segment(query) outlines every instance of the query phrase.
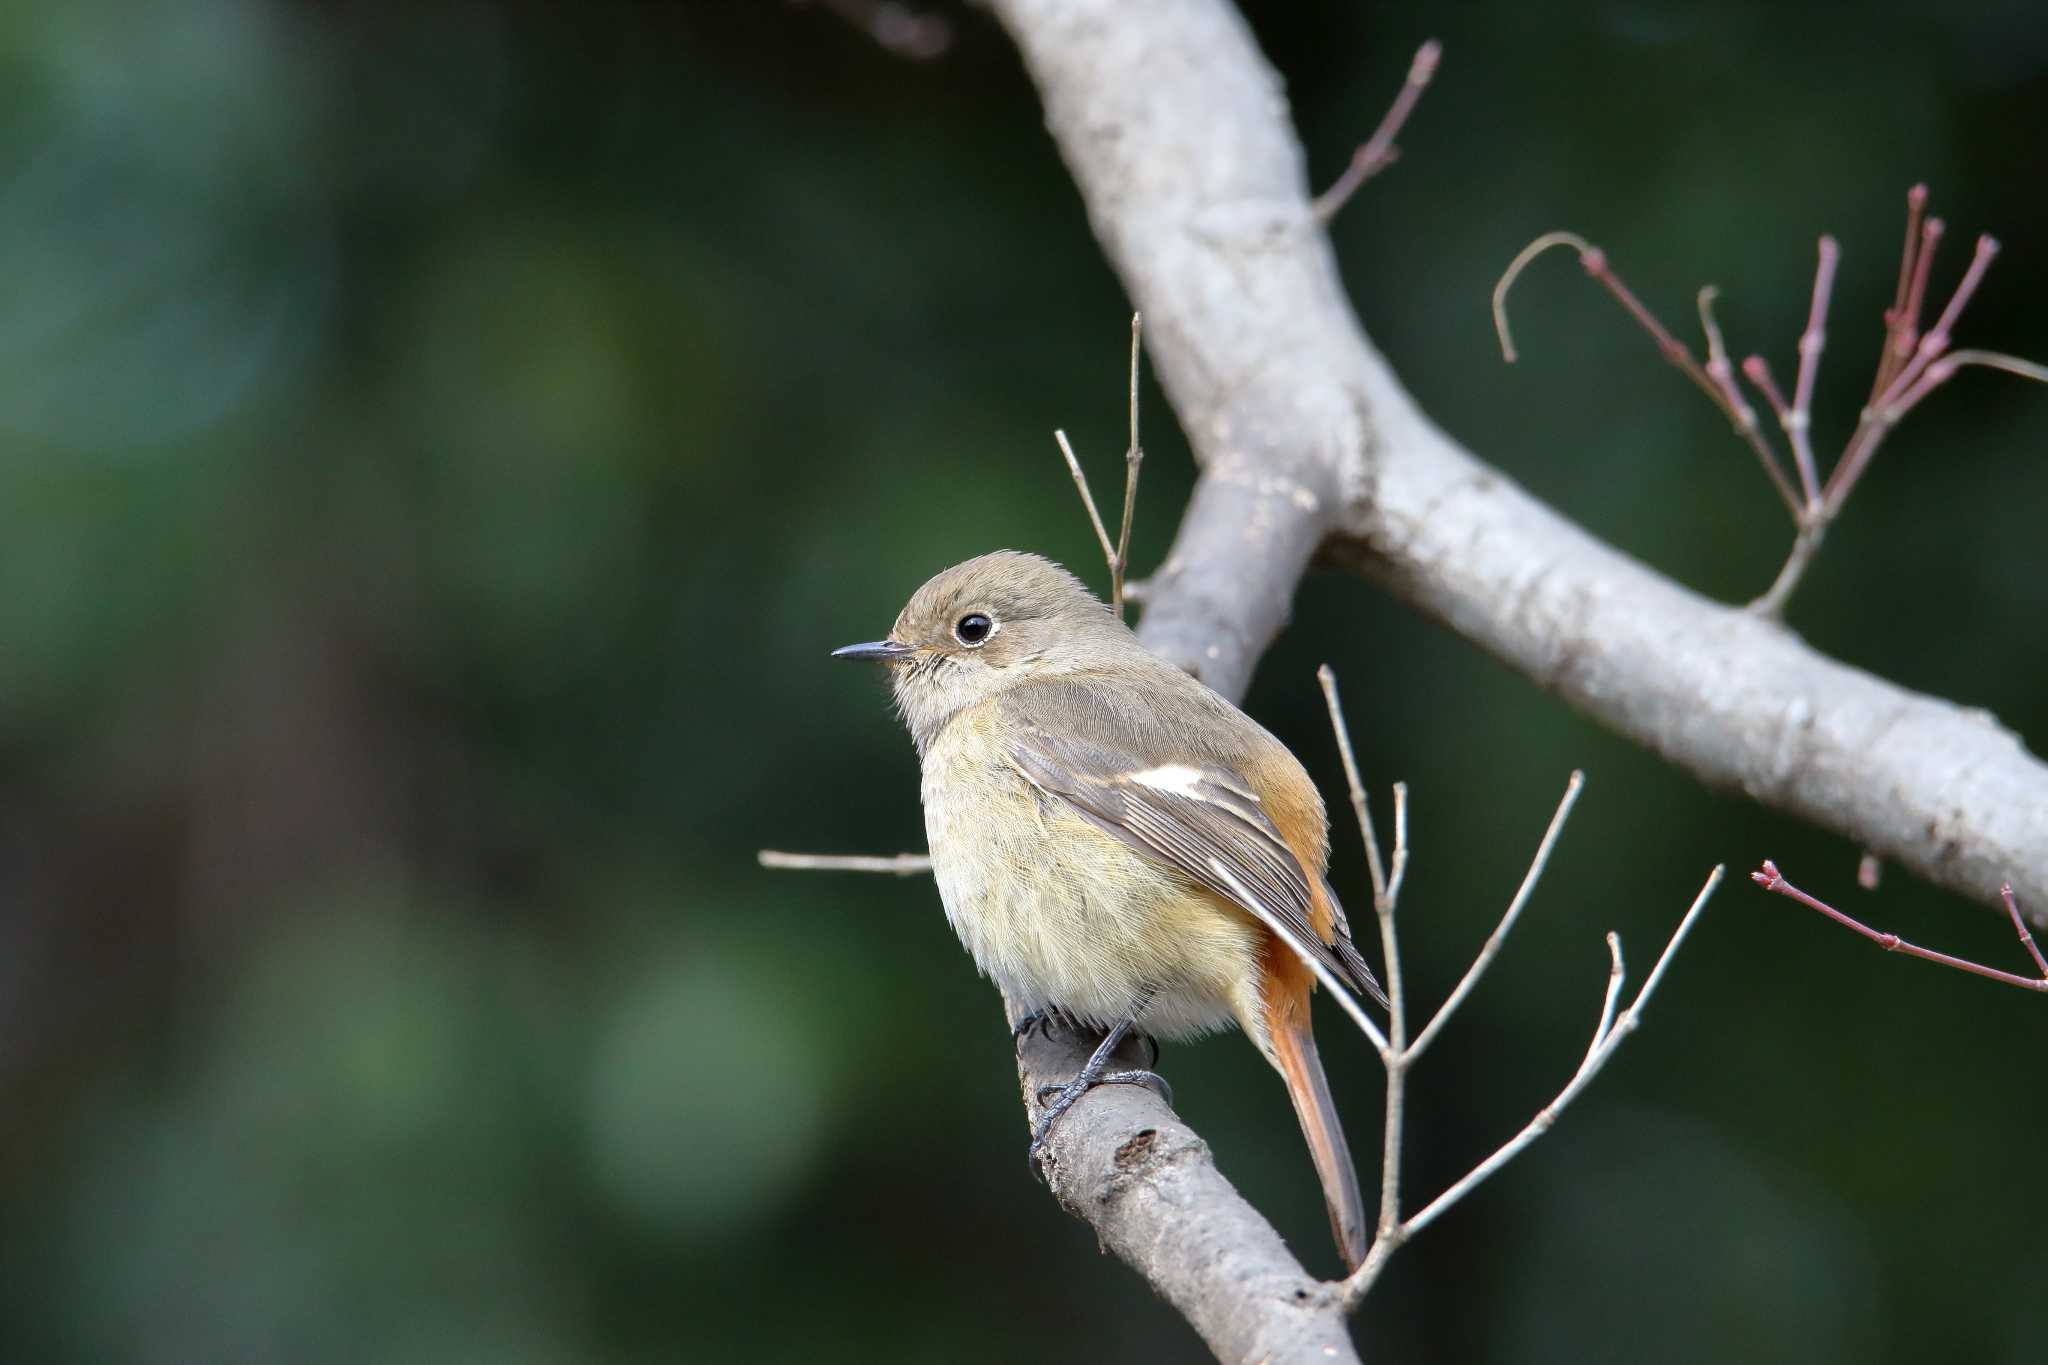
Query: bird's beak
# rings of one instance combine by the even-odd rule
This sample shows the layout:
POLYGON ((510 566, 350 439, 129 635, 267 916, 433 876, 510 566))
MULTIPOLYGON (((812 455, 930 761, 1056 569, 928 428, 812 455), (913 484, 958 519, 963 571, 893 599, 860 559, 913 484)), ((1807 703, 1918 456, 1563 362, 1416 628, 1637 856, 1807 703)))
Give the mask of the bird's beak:
POLYGON ((832 651, 832 658, 865 661, 894 662, 907 657, 916 651, 914 647, 891 640, 883 640, 849 645, 832 651))

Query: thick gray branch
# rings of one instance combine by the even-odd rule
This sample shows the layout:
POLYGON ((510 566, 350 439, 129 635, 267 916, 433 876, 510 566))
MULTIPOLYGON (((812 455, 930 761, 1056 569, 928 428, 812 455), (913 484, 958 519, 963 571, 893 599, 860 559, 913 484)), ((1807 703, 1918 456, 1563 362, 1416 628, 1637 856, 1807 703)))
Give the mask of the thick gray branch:
MULTIPOLYGON (((1238 15, 1221 0, 990 0, 1024 56, 1099 240, 1145 318, 1151 356, 1204 471, 1171 553, 1149 586, 1141 637, 1233 698, 1280 627, 1299 576, 1317 550, 1372 575, 1422 610, 1585 711, 1713 785, 1738 788, 1987 904, 2008 877, 2036 915, 2048 912, 2048 770, 1987 716, 1899 688, 1818 654, 1780 626, 1701 598, 1586 535, 1459 447, 1419 411, 1365 336, 1345 296, 1328 240, 1316 223, 1282 88, 1238 15)), ((1064 1118, 1050 1146, 1055 1194, 1186 1316, 1224 1361, 1355 1359, 1331 1301, 1215 1169, 1201 1143, 1148 1091, 1119 1087, 1090 1098, 1064 1118)), ((1079 1069, 1086 1040, 1029 1039, 1019 1060, 1027 1097, 1079 1069)))
POLYGON ((1813 821, 1939 884, 1993 906, 2007 878, 2034 915, 2048 914, 2048 768, 1985 714, 1911 692, 1820 655, 1779 625, 1695 595, 1585 534, 1461 448, 1422 414, 1365 336, 1344 295, 1327 237, 1317 226, 1280 85, 1235 12, 1218 0, 1147 4, 1092 0, 996 0, 1044 98, 1049 125, 1080 188, 1096 233, 1146 319, 1152 356, 1204 470, 1195 504, 1148 599, 1147 641, 1233 695, 1279 627, 1310 539, 1552 691, 1700 778, 1813 821))
MULTIPOLYGON (((1357 1362, 1337 1288, 1314 1278, 1296 1261, 1273 1228, 1222 1176, 1202 1139, 1147 1088, 1114 1084, 1100 1088, 1061 1117, 1048 1146, 1047 1174, 1058 1202, 1092 1226, 1103 1248, 1129 1263, 1191 1324, 1222 1362, 1357 1362)), ((1034 1031, 1021 1041, 1018 1058, 1028 1112, 1036 1114, 1036 1090, 1075 1075, 1097 1039, 1067 1033, 1034 1031)), ((1135 1039, 1117 1056, 1123 1068, 1151 1064, 1148 1046, 1135 1039)), ((1276 1086, 1275 1119, 1285 1121, 1276 1086)))

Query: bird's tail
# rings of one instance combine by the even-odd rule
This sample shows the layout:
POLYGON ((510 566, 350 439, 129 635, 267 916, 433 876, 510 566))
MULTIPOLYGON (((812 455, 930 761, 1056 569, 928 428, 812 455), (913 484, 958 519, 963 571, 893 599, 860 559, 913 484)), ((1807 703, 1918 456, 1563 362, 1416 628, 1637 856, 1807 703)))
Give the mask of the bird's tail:
POLYGON ((1369 1222, 1352 1159, 1312 1035, 1309 1016, 1309 982, 1306 971, 1288 954, 1286 960, 1270 959, 1265 982, 1266 1024, 1272 1059, 1284 1079, 1320 1179, 1335 1241, 1348 1269, 1356 1269, 1365 1256, 1369 1222))

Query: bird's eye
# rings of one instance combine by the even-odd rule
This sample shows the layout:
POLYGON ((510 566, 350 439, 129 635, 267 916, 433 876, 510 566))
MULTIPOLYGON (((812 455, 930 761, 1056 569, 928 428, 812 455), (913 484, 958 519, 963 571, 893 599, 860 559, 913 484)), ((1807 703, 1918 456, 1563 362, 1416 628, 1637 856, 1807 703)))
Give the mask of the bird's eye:
POLYGON ((987 640, 994 630, 994 623, 988 615, 981 613, 971 613, 959 619, 954 630, 960 642, 970 647, 978 646, 987 640))

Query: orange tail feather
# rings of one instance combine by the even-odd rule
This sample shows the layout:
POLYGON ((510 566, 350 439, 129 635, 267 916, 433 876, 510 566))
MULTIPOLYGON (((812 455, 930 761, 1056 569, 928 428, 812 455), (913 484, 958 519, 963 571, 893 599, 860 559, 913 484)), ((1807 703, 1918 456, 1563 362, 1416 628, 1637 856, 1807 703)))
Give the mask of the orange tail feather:
POLYGON ((1354 1269, 1363 1261, 1370 1224, 1355 1169, 1310 1028, 1308 972, 1277 943, 1270 945, 1284 960, 1269 956, 1263 989, 1267 1029, 1274 1063, 1284 1079, 1322 1185, 1335 1242, 1348 1268, 1354 1269))

